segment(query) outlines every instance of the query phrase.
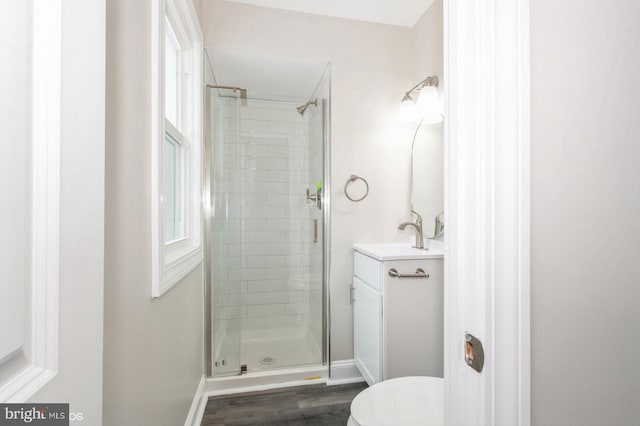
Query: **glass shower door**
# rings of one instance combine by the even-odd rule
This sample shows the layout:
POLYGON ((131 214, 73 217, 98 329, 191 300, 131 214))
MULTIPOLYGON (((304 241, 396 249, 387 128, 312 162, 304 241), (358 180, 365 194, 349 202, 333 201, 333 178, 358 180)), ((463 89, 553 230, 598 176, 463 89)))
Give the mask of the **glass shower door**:
POLYGON ((228 97, 213 94, 213 126, 212 183, 212 246, 213 257, 212 278, 213 376, 220 376, 297 366, 323 364, 324 332, 324 214, 321 200, 324 189, 324 115, 321 101, 301 114, 297 111, 298 102, 228 97))
POLYGON ((321 350, 314 352, 321 357, 315 361, 320 362, 324 361, 322 352, 325 322, 324 313, 325 302, 324 297, 324 267, 325 239, 324 218, 326 201, 324 197, 325 193, 324 170, 325 141, 324 132, 324 111, 325 101, 318 99, 316 107, 308 108, 305 112, 308 122, 307 130, 309 135, 308 172, 308 183, 319 200, 314 203, 308 211, 308 220, 312 227, 312 240, 309 246, 309 279, 307 296, 309 300, 309 321, 308 332, 310 336, 310 341, 321 350))

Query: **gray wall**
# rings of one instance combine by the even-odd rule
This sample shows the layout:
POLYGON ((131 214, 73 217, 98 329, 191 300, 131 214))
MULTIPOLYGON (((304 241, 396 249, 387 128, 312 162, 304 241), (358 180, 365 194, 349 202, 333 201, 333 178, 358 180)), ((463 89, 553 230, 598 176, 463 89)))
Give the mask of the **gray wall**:
POLYGON ((104 364, 104 422, 105 426, 136 425, 183 425, 203 371, 203 291, 201 269, 196 269, 160 298, 151 300, 150 237, 150 98, 151 0, 107 0, 106 155, 105 307, 104 364))
POLYGON ((636 0, 597 1, 591 0, 531 0, 532 163, 532 283, 532 417, 534 425, 631 425, 640 422, 640 368, 638 364, 640 329, 638 301, 640 297, 640 120, 638 116, 640 108, 640 25, 640 3, 636 0))

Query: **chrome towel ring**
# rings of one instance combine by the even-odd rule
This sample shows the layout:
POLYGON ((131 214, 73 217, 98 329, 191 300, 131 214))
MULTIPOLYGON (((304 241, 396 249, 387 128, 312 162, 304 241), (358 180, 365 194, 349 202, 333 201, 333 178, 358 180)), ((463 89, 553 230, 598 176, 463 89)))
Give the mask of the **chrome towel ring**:
POLYGON ((358 202, 363 200, 368 196, 369 190, 369 186, 367 180, 359 176, 355 175, 351 175, 349 179, 347 181, 344 188, 344 192, 346 197, 350 200, 354 202, 358 202), (349 190, 348 192, 349 185, 357 180, 361 180, 364 184, 366 188, 366 190, 363 196, 359 198, 355 198, 349 195, 349 190))

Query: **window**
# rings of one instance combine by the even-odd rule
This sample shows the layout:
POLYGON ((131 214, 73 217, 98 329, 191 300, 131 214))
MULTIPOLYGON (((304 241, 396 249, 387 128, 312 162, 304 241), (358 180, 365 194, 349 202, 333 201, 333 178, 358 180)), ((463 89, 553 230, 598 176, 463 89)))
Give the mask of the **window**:
POLYGON ((179 128, 180 124, 178 119, 180 114, 181 98, 180 94, 181 84, 181 48, 174 31, 169 20, 165 19, 165 57, 164 71, 165 89, 164 93, 165 103, 165 118, 171 122, 175 128, 179 128))
POLYGON ((202 262, 201 152, 202 136, 201 124, 202 114, 202 38, 196 14, 191 0, 154 0, 153 92, 152 189, 153 202, 152 217, 152 297, 159 297, 202 262))
POLYGON ((187 236, 185 221, 186 205, 187 199, 184 185, 185 181, 185 175, 186 166, 185 161, 186 153, 184 147, 172 136, 170 132, 166 132, 165 136, 164 151, 163 184, 164 236, 165 244, 170 244, 187 236))

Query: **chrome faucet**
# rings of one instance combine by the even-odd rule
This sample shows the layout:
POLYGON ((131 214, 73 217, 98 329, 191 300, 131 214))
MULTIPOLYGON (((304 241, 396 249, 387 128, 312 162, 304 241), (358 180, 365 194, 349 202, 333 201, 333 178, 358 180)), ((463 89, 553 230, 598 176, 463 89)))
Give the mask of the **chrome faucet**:
POLYGON ((420 249, 424 249, 423 232, 423 228, 422 226, 423 222, 422 218, 416 211, 412 209, 411 212, 416 215, 416 219, 415 223, 413 222, 405 222, 401 223, 398 227, 399 230, 404 230, 408 226, 413 227, 416 231, 416 245, 413 247, 420 249))

